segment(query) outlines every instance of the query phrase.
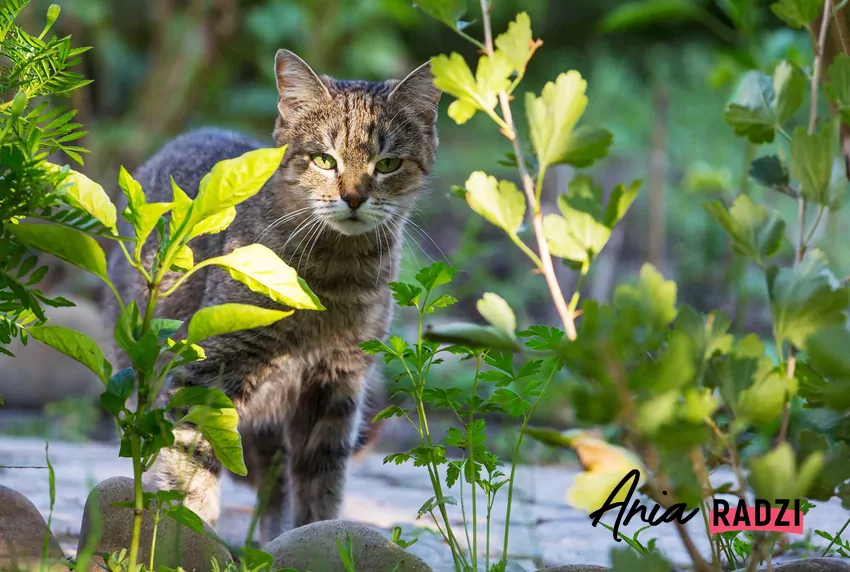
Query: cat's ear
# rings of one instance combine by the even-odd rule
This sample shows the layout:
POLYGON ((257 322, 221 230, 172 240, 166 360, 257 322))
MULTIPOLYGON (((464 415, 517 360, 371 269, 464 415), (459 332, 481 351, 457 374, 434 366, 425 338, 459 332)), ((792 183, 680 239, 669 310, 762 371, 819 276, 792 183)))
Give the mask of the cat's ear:
POLYGON ((395 86, 388 99, 389 103, 396 106, 405 107, 415 110, 421 117, 430 123, 435 123, 437 116, 437 105, 441 96, 441 92, 434 84, 430 62, 426 62, 412 72, 395 86))
POLYGON ((275 73, 279 95, 278 102, 278 108, 282 117, 286 117, 309 104, 326 99, 330 101, 331 97, 327 87, 307 63, 291 51, 281 49, 276 52, 275 63, 275 73))

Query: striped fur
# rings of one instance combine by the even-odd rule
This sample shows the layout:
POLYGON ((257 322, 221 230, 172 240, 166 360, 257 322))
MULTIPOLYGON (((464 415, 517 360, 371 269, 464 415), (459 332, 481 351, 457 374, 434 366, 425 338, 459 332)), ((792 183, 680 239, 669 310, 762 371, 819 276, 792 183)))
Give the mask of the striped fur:
MULTIPOLYGON (((270 327, 215 337, 203 343, 207 359, 179 370, 171 381, 172 390, 187 385, 220 387, 232 398, 239 412, 249 481, 256 487, 272 484, 260 527, 266 541, 287 528, 336 517, 342 500, 345 470, 352 453, 365 442, 376 397, 384 394, 375 361, 359 349, 359 342, 386 336, 393 307, 388 285, 398 272, 402 228, 418 193, 423 189, 436 156, 436 108, 439 97, 426 64, 404 79, 373 83, 319 77, 292 52, 279 51, 275 67, 280 96, 274 138, 278 145, 289 144, 280 168, 258 195, 238 207, 235 221, 226 232, 192 241, 196 261, 223 254, 241 246, 261 241, 297 269, 327 308, 327 312, 301 311, 270 327), (376 160, 386 156, 404 159, 399 170, 384 175, 373 171, 376 160), (312 153, 328 153, 338 160, 337 170, 328 173, 311 163, 312 153), (362 203, 352 221, 353 211, 341 197, 355 194, 362 203), (281 458, 283 469, 275 476, 271 459, 281 458)), ((192 197, 196 194, 200 179, 217 162, 263 146, 258 142, 233 132, 205 129, 182 135, 165 146, 135 173, 151 201, 171 200, 170 176, 192 197)), ((187 491, 187 505, 213 525, 218 516, 220 465, 199 433, 187 427, 180 430, 174 447, 161 453, 152 472, 156 486, 187 491)), ((276 307, 215 268, 198 271, 182 288, 159 305, 159 316, 187 320, 201 307, 230 302, 276 307)), ((110 272, 125 299, 144 299, 144 285, 118 251, 110 259, 110 272)), ((111 320, 117 317, 116 305, 107 303, 111 320)), ((149 244, 144 251, 148 261, 153 254, 149 244)), ((172 275, 162 285, 163 290, 176 279, 172 275)))

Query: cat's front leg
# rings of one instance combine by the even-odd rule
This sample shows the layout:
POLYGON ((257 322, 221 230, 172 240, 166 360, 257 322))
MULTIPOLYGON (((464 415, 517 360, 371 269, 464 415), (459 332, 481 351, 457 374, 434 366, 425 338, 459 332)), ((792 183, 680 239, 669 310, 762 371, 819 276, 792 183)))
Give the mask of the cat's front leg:
POLYGON ((328 352, 306 370, 297 406, 288 419, 286 434, 289 457, 288 465, 293 526, 297 527, 314 522, 337 518, 342 501, 346 468, 354 449, 362 416, 361 409, 367 376, 372 360, 357 346, 328 352))

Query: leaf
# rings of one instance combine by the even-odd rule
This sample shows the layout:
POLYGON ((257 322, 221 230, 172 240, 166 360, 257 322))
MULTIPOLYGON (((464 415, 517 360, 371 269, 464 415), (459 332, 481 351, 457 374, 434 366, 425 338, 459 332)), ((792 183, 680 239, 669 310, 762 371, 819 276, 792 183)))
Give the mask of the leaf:
POLYGON ((836 107, 837 112, 841 115, 842 121, 846 124, 850 124, 850 56, 842 53, 836 56, 830 66, 828 72, 829 81, 825 84, 824 89, 828 97, 836 107))
POLYGON ((732 247, 737 254, 754 259, 760 263, 777 252, 781 244, 784 234, 785 224, 775 211, 769 213, 765 207, 757 204, 749 197, 745 195, 739 195, 728 212, 720 200, 710 202, 703 205, 705 210, 717 220, 732 240, 732 247))
POLYGON ((178 505, 168 509, 165 515, 174 520, 181 525, 201 535, 204 535, 204 528, 202 519, 190 509, 183 505, 178 505))
POLYGON ((377 413, 371 422, 375 423, 378 421, 383 419, 387 419, 395 417, 402 417, 406 416, 409 410, 403 409, 396 405, 392 405, 377 413))
POLYGON ((172 188, 172 203, 171 219, 169 225, 169 234, 172 238, 176 235, 189 212, 193 202, 191 198, 180 188, 171 176, 170 180, 172 188))
POLYGON ((548 429, 527 427, 521 431, 536 441, 552 447, 567 448, 572 448, 576 433, 568 431, 562 432, 552 429, 548 429))
MULTIPOLYGON (((636 455, 627 449, 609 444, 602 440, 576 431, 572 443, 584 471, 575 478, 573 484, 567 492, 567 503, 577 509, 590 513, 602 507, 614 489, 628 473, 634 470, 638 471, 639 486, 646 476, 646 470, 636 455)), ((628 489, 623 487, 611 502, 625 501, 628 489)))
POLYGON ((235 407, 232 401, 221 390, 203 387, 183 387, 172 396, 165 408, 172 409, 198 405, 202 405, 217 409, 226 409, 235 407))
POLYGON ((150 234, 156 227, 161 217, 165 215, 172 207, 172 203, 148 203, 141 185, 121 166, 119 174, 119 185, 128 199, 128 203, 122 214, 123 218, 133 226, 136 239, 135 253, 136 257, 140 257, 142 247, 150 234))
POLYGON ((778 345, 787 340, 798 347, 808 350, 806 343, 809 336, 819 329, 834 325, 842 325, 845 321, 844 313, 850 303, 848 289, 839 285, 829 270, 827 262, 822 252, 813 249, 805 256, 804 260, 793 268, 771 269, 767 275, 768 290, 774 324, 774 333, 778 345))
POLYGON ((29 333, 33 338, 57 350, 83 364, 96 374, 104 383, 108 383, 112 368, 111 364, 107 361, 97 343, 90 337, 82 333, 66 327, 57 325, 48 325, 29 328, 29 333))
POLYGON ((513 70, 507 58, 500 50, 491 56, 482 56, 479 60, 475 77, 462 56, 454 52, 450 56, 442 55, 430 58, 435 87, 457 98, 449 107, 449 115, 459 124, 466 122, 478 110, 490 113, 498 102, 498 93, 509 88, 509 77, 513 70))
POLYGON ((603 191, 588 175, 578 175, 570 182, 568 193, 559 196, 558 204, 563 216, 551 215, 544 216, 543 229, 553 255, 578 263, 582 267, 587 267, 601 251, 607 243, 614 227, 623 217, 636 197, 641 183, 637 180, 627 188, 620 184, 613 189, 607 205, 603 206, 603 191))
POLYGON ((604 130, 573 130, 587 105, 586 82, 577 71, 573 70, 559 75, 555 82, 550 82, 545 85, 539 98, 530 92, 526 96, 526 110, 533 146, 539 162, 539 169, 544 170, 551 165, 564 163, 579 167, 589 166, 594 160, 605 156, 612 139, 604 130))
POLYGON ((524 196, 511 181, 497 181, 496 177, 488 176, 483 171, 476 171, 471 174, 466 183, 466 198, 469 205, 474 211, 493 224, 504 230, 511 236, 516 236, 522 224, 526 210, 526 201, 524 196))
POLYGON ((110 378, 107 384, 105 392, 100 397, 100 401, 104 408, 112 415, 117 417, 120 412, 124 410, 126 401, 132 394, 135 388, 135 371, 131 368, 127 368, 118 372, 110 378))
POLYGON ((426 291, 430 291, 439 286, 449 284, 452 280, 456 270, 442 262, 437 262, 429 266, 424 267, 416 274, 415 278, 426 291))
POLYGON ((844 189, 846 180, 842 161, 837 160, 840 149, 837 130, 833 122, 827 122, 818 133, 809 136, 804 127, 799 127, 794 131, 790 146, 791 157, 790 170, 792 177, 800 183, 799 193, 807 199, 824 206, 834 206, 844 189))
POLYGON ((437 309, 444 308, 454 304, 459 303, 457 299, 450 295, 441 295, 436 299, 432 302, 429 302, 427 307, 424 312, 427 313, 433 313, 437 309))
POLYGON ((496 294, 487 292, 478 301, 476 305, 477 310, 488 323, 495 328, 512 336, 516 329, 516 318, 513 311, 505 300, 496 294))
POLYGON ((639 282, 635 285, 623 284, 616 288, 614 294, 614 306, 620 311, 633 312, 638 318, 640 324, 650 325, 656 330, 664 330, 677 316, 676 300, 677 286, 674 281, 665 281, 662 275, 650 264, 644 264, 641 269, 639 282))
POLYGON ((11 224, 5 227, 23 242, 33 248, 45 252, 81 268, 106 281, 109 280, 106 267, 106 258, 104 252, 95 240, 86 234, 71 228, 47 224, 18 223, 20 224, 11 224))
POLYGON ((777 155, 770 155, 757 158, 751 164, 748 174, 757 182, 762 185, 784 193, 789 195, 789 189, 790 181, 787 167, 777 155))
POLYGON ((194 255, 192 250, 185 244, 177 253, 173 259, 171 269, 176 271, 185 272, 191 269, 194 265, 194 255))
POLYGON ((606 32, 621 31, 661 24, 670 24, 674 22, 685 22, 699 19, 701 12, 698 5, 688 0, 637 0, 629 2, 621 3, 606 13, 600 24, 601 31, 606 32))
POLYGON ((466 12, 466 4, 465 0, 417 0, 414 5, 427 14, 439 20, 452 28, 457 29, 459 21, 466 12))
POLYGON ((279 258, 272 250, 260 244, 254 244, 238 248, 223 256, 205 260, 202 265, 215 265, 222 268, 236 280, 244 284, 253 291, 261 294, 274 301, 296 309, 317 310, 324 310, 324 307, 302 278, 297 276, 296 271, 279 258))
POLYGON ((438 500, 436 497, 432 497, 425 502, 420 508, 417 514, 417 519, 428 513, 434 509, 444 505, 457 505, 457 501, 454 497, 446 496, 438 500))
POLYGON ((483 326, 475 324, 460 323, 437 326, 429 326, 425 334, 425 339, 438 342, 463 345, 473 348, 485 349, 490 348, 514 352, 518 352, 522 349, 515 337, 503 331, 490 326, 483 326))
POLYGON ((612 572, 668 572, 674 568, 672 564, 665 559, 660 553, 656 552, 639 553, 630 547, 619 549, 613 549, 611 552, 612 572))
POLYGON ((800 29, 809 26, 812 21, 819 16, 823 4, 823 0, 780 0, 770 5, 770 8, 773 13, 791 27, 795 29, 800 29))
POLYGON ((536 48, 533 41, 530 19, 526 12, 522 12, 517 15, 515 20, 509 24, 506 32, 498 36, 495 40, 496 47, 504 56, 513 69, 522 75, 531 56, 536 48))
POLYGON ((241 437, 238 431, 238 415, 234 408, 219 409, 203 405, 194 405, 182 419, 180 423, 192 423, 201 431, 205 439, 210 443, 216 456, 228 470, 238 475, 243 476, 247 475, 247 469, 244 463, 241 437))
POLYGON ((798 467, 792 446, 786 441, 781 443, 770 452, 752 461, 750 479, 757 498, 774 499, 793 499, 804 498, 808 490, 823 466, 824 456, 822 452, 814 452, 798 467))
POLYGON ((802 104, 805 98, 806 80, 790 63, 782 61, 778 64, 772 78, 760 72, 754 71, 749 72, 742 83, 735 101, 730 104, 724 116, 727 124, 734 128, 736 135, 745 136, 753 143, 768 143, 774 140, 775 132, 802 104))
POLYGON ((202 178, 197 195, 188 214, 188 225, 193 226, 244 201, 257 194, 279 167, 287 146, 277 148, 264 148, 250 151, 236 158, 221 161, 215 165, 209 173, 202 178))
POLYGON ((392 282, 389 285, 393 297, 400 306, 414 306, 418 305, 419 299, 422 289, 417 286, 399 282, 392 282))
POLYGON ((212 337, 229 333, 268 326, 280 320, 293 314, 293 311, 283 311, 268 309, 246 304, 232 303, 203 307, 194 314, 189 323, 187 341, 191 343, 197 343, 212 337))
MULTIPOLYGON (((63 193, 70 204, 80 208, 98 220, 103 226, 117 234, 117 213, 116 208, 102 187, 84 175, 70 168, 59 189, 63 193)), ((52 171, 61 171, 62 167, 48 163, 44 164, 52 171)))

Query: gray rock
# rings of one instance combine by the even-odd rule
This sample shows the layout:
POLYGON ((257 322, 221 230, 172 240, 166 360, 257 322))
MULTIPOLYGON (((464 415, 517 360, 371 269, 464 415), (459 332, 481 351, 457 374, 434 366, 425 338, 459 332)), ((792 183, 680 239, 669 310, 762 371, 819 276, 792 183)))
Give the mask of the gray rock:
POLYGON ((368 527, 348 521, 331 520, 314 523, 288 531, 266 545, 264 550, 274 557, 274 566, 278 568, 285 567, 316 572, 344 572, 345 569, 340 559, 336 539, 344 541, 347 532, 352 538, 355 569, 373 572, 431 572, 431 568, 421 560, 392 543, 382 534, 368 527))
POLYGON ((569 565, 550 567, 536 571, 538 572, 608 572, 611 570, 606 567, 594 565, 583 565, 580 564, 576 565, 569 565))
MULTIPOLYGON (((850 561, 844 559, 830 558, 810 558, 773 565, 774 572, 850 572, 850 561)), ((768 569, 765 568, 759 568, 760 572, 768 569)), ((737 572, 742 572, 746 569, 741 569, 737 572)))
MULTIPOLYGON (((80 363, 48 346, 30 338, 25 347, 17 339, 7 347, 16 357, 0 356, 0 392, 7 408, 30 409, 40 409, 47 403, 70 398, 89 398, 95 403, 103 391, 103 384, 96 375, 80 363)), ((87 300, 70 298, 77 305, 73 307, 47 308, 46 313, 51 325, 60 325, 77 330, 93 338, 106 353, 105 357, 111 361, 109 351, 112 328, 104 325, 97 305, 87 300)))
MULTIPOLYGON (((96 538, 96 548, 89 568, 92 572, 101 570, 97 565, 103 562, 99 554, 106 553, 111 554, 125 549, 129 551, 133 525, 133 509, 111 506, 115 503, 131 502, 134 497, 133 479, 125 477, 113 477, 102 482, 92 490, 86 501, 77 551, 78 556, 92 537, 96 538)), ((204 523, 206 535, 202 536, 187 528, 180 526, 172 518, 165 518, 159 523, 155 556, 155 565, 175 568, 179 565, 187 572, 206 572, 212 570, 211 560, 215 559, 221 564, 232 561, 230 553, 212 535, 214 530, 204 523)), ((143 518, 139 557, 146 564, 150 558, 150 549, 154 522, 147 510, 143 518)))
POLYGON ((48 544, 47 549, 48 560, 56 564, 49 569, 68 569, 60 564, 65 561, 65 556, 57 540, 47 529, 47 524, 35 505, 21 494, 0 484, 0 570, 6 571, 39 569, 39 565, 43 552, 43 545, 46 535, 48 544))

